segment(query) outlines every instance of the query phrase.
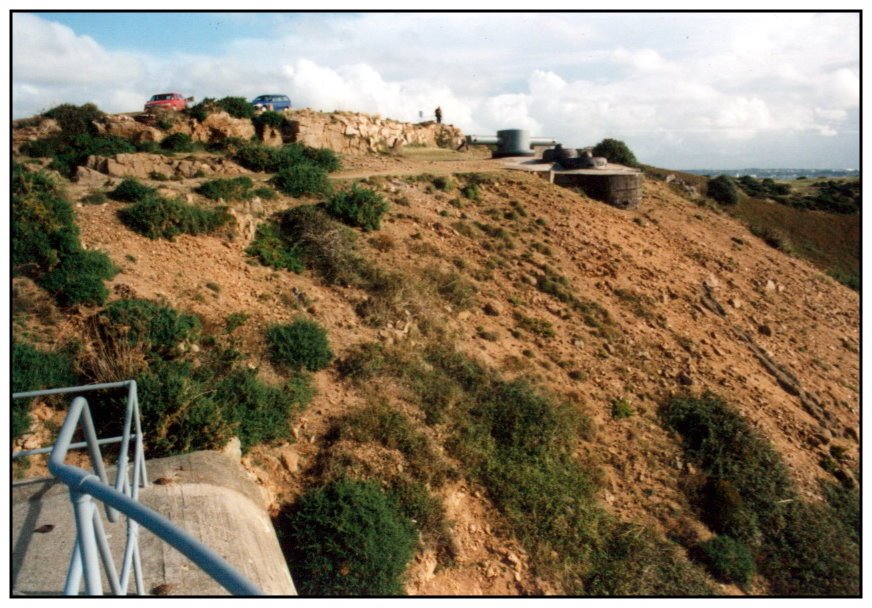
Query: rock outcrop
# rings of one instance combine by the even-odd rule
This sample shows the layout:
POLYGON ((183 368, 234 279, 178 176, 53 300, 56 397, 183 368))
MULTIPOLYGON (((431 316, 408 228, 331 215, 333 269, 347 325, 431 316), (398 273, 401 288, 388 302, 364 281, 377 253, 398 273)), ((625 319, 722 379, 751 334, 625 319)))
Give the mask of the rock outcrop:
POLYGON ((134 177, 143 179, 152 178, 158 175, 167 178, 187 178, 213 176, 235 176, 244 172, 242 168, 228 159, 211 157, 178 159, 157 154, 129 154, 125 153, 109 157, 91 156, 84 167, 78 168, 82 178, 90 176, 94 170, 112 177, 134 177))
POLYGON ((323 113, 304 109, 285 113, 290 125, 290 140, 311 147, 328 148, 343 154, 360 154, 396 150, 407 145, 456 148, 463 140, 463 133, 456 127, 431 122, 414 124, 401 122, 373 115, 345 112, 323 113))

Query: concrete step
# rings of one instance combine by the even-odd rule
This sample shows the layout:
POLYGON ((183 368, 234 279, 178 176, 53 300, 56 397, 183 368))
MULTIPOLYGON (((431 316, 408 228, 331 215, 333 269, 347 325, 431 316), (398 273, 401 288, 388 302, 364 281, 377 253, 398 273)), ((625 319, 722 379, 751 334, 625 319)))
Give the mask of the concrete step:
MULTIPOLYGON (((269 517, 262 505, 259 489, 246 476, 237 460, 219 452, 197 452, 192 454, 147 461, 151 487, 140 490, 140 501, 166 517, 220 555, 268 595, 297 595, 269 517)), ((66 487, 50 479, 17 485, 13 488, 12 589, 16 595, 55 595, 62 591, 75 539, 72 505, 66 487)), ((146 592, 161 595, 227 595, 227 591, 186 558, 141 526, 139 540, 146 592)), ((102 508, 100 514, 119 570, 126 536, 126 520, 112 524, 106 518, 102 508)), ((128 591, 135 593, 132 576, 128 591)))

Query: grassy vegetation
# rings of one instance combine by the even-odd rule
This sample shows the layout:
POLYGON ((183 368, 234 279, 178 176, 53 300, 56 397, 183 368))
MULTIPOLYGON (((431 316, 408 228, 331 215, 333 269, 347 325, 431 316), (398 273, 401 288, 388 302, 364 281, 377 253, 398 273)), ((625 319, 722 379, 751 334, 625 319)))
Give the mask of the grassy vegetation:
POLYGON ((719 203, 725 205, 735 205, 740 201, 739 190, 734 179, 730 176, 720 175, 709 180, 706 187, 706 195, 719 203))
POLYGON ((701 570, 685 561, 670 544, 638 527, 618 523, 596 504, 597 472, 576 460, 574 446, 579 437, 590 437, 589 420, 572 405, 558 400, 523 380, 506 381, 495 372, 444 345, 432 346, 419 353, 364 344, 340 364, 340 372, 348 378, 368 385, 381 376, 394 377, 408 392, 408 399, 428 412, 434 401, 434 395, 441 396, 440 421, 446 424, 447 448, 464 466, 472 482, 482 485, 526 549, 539 575, 555 578, 569 594, 691 594, 710 593, 701 570), (640 555, 649 559, 640 563, 640 555))
POLYGON ((388 204, 381 195, 372 190, 353 184, 350 190, 337 192, 330 196, 325 205, 326 212, 349 226, 359 227, 365 231, 379 230, 381 218, 388 209, 388 204))
POLYGON ((318 149, 296 144, 288 144, 281 147, 272 147, 256 143, 250 143, 235 151, 232 158, 243 166, 253 171, 259 171, 275 173, 286 167, 303 164, 313 165, 328 173, 336 171, 340 168, 340 162, 334 151, 327 149, 318 149))
MULTIPOLYGON (((11 388, 13 393, 76 385, 77 379, 72 358, 69 353, 62 351, 46 351, 40 350, 25 342, 13 341, 11 352, 11 388)), ((26 399, 11 400, 12 414, 11 436, 14 440, 29 429, 31 422, 29 411, 29 405, 32 400, 26 399)))
POLYGON ((289 565, 301 596, 381 596, 402 594, 403 573, 416 548, 417 536, 412 522, 400 513, 394 501, 375 483, 341 479, 307 492, 280 519, 279 527, 289 565))
POLYGON ((207 208, 190 205, 178 199, 167 199, 152 194, 140 199, 131 205, 119 211, 119 217, 126 226, 138 233, 153 239, 163 238, 171 240, 181 234, 197 235, 211 233, 230 221, 232 217, 224 207, 207 208))
POLYGON ((212 200, 222 199, 228 201, 246 200, 254 196, 253 188, 254 184, 252 180, 244 175, 236 178, 221 178, 207 181, 198 186, 195 191, 212 200))
POLYGON ((747 587, 751 582, 756 571, 753 556, 746 545, 728 536, 718 536, 701 544, 700 549, 709 568, 716 578, 727 583, 734 583, 742 587, 747 587))
POLYGON ((285 116, 282 112, 272 111, 265 111, 252 117, 252 122, 259 134, 263 133, 265 127, 280 128, 286 124, 287 120, 285 116))
POLYGON ((754 552, 761 573, 767 578, 772 593, 780 595, 856 595, 859 591, 858 548, 851 535, 831 507, 803 502, 798 496, 779 457, 766 440, 721 399, 710 393, 697 397, 688 395, 672 398, 663 405, 660 412, 665 425, 681 435, 686 454, 705 473, 705 480, 690 491, 690 497, 703 518, 716 532, 742 542, 754 552))
POLYGON ((107 325, 115 333, 124 337, 128 342, 143 345, 144 349, 158 358, 169 358, 179 354, 178 347, 180 343, 197 341, 203 328, 197 316, 179 312, 169 306, 142 299, 130 299, 114 301, 98 314, 106 319, 107 325))
POLYGON ((305 369, 311 371, 315 371, 325 368, 333 360, 333 354, 330 348, 326 332, 317 322, 299 319, 290 324, 274 325, 268 328, 267 333, 268 346, 272 362, 280 367, 296 370, 305 369))
POLYGON ((189 135, 182 133, 174 133, 161 140, 160 144, 160 148, 165 151, 174 152, 191 152, 196 149, 196 145, 189 135))
POLYGON ((103 304, 108 294, 104 281, 114 277, 118 270, 105 254, 97 251, 86 251, 82 249, 71 206, 53 180, 42 171, 30 172, 20 165, 14 165, 12 179, 12 201, 11 220, 13 273, 33 276, 39 284, 49 291, 63 307, 81 304, 103 304))
POLYGON ((154 188, 144 185, 135 178, 123 178, 122 182, 113 190, 109 193, 109 197, 116 201, 125 202, 135 202, 156 192, 154 188))
POLYGON ((270 181, 275 188, 288 195, 296 197, 306 195, 321 195, 330 192, 331 187, 324 170, 314 164, 307 162, 303 162, 282 167, 270 181))
POLYGON ((592 151, 593 156, 607 158, 610 163, 615 163, 624 165, 630 167, 638 167, 639 163, 634 154, 623 141, 612 139, 604 139, 595 146, 592 151))

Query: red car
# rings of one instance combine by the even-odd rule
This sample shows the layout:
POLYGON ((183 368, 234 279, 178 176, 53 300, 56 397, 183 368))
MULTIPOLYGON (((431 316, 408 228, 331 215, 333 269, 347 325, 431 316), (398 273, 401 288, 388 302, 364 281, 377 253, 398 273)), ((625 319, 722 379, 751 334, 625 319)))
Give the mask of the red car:
POLYGON ((145 111, 160 109, 164 109, 178 111, 185 110, 187 106, 187 102, 193 100, 193 98, 186 98, 177 93, 163 93, 153 95, 145 105, 145 111))

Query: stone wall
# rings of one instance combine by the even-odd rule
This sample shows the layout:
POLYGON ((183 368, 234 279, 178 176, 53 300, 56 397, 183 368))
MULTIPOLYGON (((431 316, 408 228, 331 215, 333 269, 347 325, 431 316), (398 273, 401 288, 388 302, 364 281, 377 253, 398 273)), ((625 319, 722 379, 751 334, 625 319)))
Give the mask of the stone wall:
POLYGON ((372 115, 347 112, 324 113, 304 109, 285 112, 290 125, 284 132, 285 143, 294 142, 317 148, 329 148, 341 154, 360 154, 396 150, 407 145, 418 146, 456 148, 463 140, 463 133, 456 127, 432 122, 418 123, 405 123, 372 115))

